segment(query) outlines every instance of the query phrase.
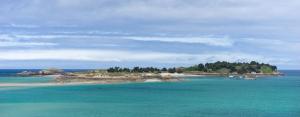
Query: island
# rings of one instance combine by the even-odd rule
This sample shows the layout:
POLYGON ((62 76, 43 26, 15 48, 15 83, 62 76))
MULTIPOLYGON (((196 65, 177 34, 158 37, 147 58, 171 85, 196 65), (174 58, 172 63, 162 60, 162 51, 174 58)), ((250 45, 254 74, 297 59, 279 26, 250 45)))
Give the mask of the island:
POLYGON ((40 76, 51 75, 55 77, 56 82, 61 83, 87 82, 96 83, 112 83, 135 82, 149 82, 172 81, 178 81, 182 80, 187 77, 200 76, 224 76, 228 78, 237 78, 249 80, 253 80, 260 77, 265 76, 279 76, 283 74, 278 71, 276 66, 268 64, 255 62, 256 61, 246 62, 234 62, 232 63, 224 61, 220 61, 212 63, 199 64, 187 67, 158 68, 154 67, 137 67, 129 68, 113 67, 106 69, 99 69, 91 70, 76 72, 64 72, 63 70, 55 69, 51 69, 43 70, 35 72, 31 71, 25 71, 17 75, 24 76, 40 76))

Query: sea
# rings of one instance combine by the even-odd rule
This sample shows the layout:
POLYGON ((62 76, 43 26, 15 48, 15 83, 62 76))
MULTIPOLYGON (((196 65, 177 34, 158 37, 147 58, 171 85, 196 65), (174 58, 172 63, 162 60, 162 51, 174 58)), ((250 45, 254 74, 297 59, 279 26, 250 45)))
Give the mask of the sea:
MULTIPOLYGON (((230 79, 223 77, 191 77, 179 82, 164 82, 142 83, 107 84, 87 85, 61 86, 12 87, 0 87, 0 117, 300 117, 300 70, 283 70, 284 76, 276 77, 265 77, 254 80, 246 80, 230 79)), ((49 77, 38 78, 34 77, 25 78, 14 75, 22 70, 0 70, 0 83, 38 83, 53 82, 53 78, 49 77)))

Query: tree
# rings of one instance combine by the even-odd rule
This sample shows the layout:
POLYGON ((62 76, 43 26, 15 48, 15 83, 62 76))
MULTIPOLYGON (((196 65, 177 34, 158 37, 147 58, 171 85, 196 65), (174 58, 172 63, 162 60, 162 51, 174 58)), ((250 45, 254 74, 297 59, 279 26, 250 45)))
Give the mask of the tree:
POLYGON ((175 73, 176 72, 176 68, 169 68, 168 71, 170 73, 175 73))
POLYGON ((167 68, 162 68, 161 71, 166 72, 167 70, 167 68))
POLYGON ((277 71, 277 67, 272 65, 263 63, 259 63, 255 61, 251 61, 250 63, 245 63, 237 62, 231 63, 224 61, 218 61, 214 63, 199 64, 192 66, 188 67, 172 68, 163 68, 161 69, 153 67, 135 67, 132 69, 128 68, 114 67, 107 69, 107 72, 125 72, 144 73, 157 73, 166 72, 173 73, 178 72, 176 73, 188 72, 192 71, 192 72, 196 71, 209 72, 228 73, 231 73, 236 72, 240 74, 242 74, 254 72, 261 73, 259 72, 266 73, 271 73, 275 71, 277 71))
POLYGON ((204 71, 205 70, 205 66, 202 64, 198 64, 198 71, 204 71))

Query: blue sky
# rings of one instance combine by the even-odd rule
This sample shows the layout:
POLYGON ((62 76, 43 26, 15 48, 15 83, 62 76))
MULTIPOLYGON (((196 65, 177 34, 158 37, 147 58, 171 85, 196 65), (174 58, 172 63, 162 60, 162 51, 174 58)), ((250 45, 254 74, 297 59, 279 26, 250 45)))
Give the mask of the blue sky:
POLYGON ((104 68, 112 66, 121 66, 125 67, 142 66, 156 66, 160 67, 179 66, 186 66, 200 63, 220 61, 241 62, 245 62, 253 60, 277 65, 281 69, 300 69, 300 17, 297 13, 300 7, 300 2, 297 0, 255 0, 29 0, 0 0, 0 68, 46 68, 50 67, 67 68, 104 68))

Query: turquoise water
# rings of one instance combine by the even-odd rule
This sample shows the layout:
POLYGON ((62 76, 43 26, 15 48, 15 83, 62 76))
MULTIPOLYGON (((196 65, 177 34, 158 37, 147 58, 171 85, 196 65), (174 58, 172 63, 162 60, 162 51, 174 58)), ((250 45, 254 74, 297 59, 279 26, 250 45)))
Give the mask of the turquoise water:
POLYGON ((12 76, 8 77, 0 77, 0 83, 46 83, 53 82, 54 80, 53 78, 49 77, 41 77, 43 78, 39 77, 21 77, 12 76))
POLYGON ((285 71, 288 75, 277 78, 264 78, 252 81, 246 80, 232 80, 221 78, 196 78, 181 82, 149 83, 114 84, 115 85, 92 85, 70 86, 33 87, 0 87, 0 117, 300 117, 300 71, 285 71))

